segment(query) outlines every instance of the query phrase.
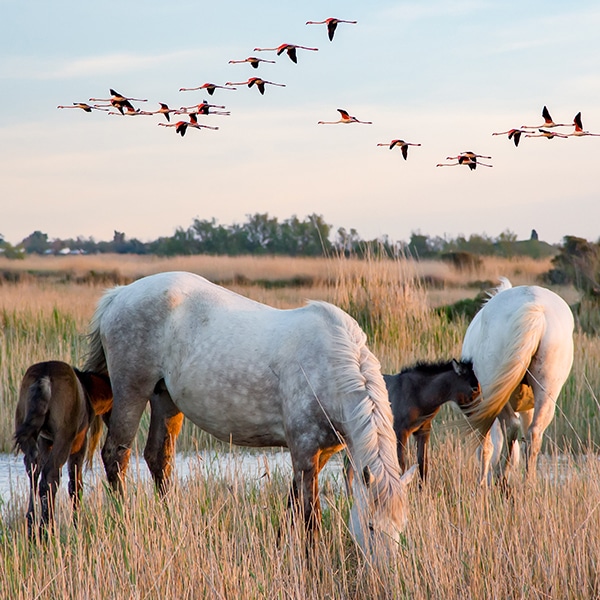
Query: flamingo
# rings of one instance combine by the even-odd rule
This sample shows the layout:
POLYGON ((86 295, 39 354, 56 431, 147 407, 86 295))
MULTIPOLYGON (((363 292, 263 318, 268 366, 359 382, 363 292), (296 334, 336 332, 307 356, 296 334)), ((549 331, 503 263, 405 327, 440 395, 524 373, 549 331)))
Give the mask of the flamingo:
POLYGON ((170 113, 178 114, 178 112, 180 112, 175 109, 170 109, 168 105, 164 103, 159 102, 160 108, 157 110, 150 113, 153 114, 163 114, 168 122, 169 120, 170 122, 170 113))
POLYGON ((550 128, 564 126, 568 126, 568 124, 563 124, 555 123, 552 118, 546 106, 544 106, 542 112, 542 116, 545 122, 541 125, 529 126, 524 125, 520 128, 525 129, 536 129, 542 127, 546 128, 550 128))
POLYGON ((218 127, 213 127, 205 125, 199 124, 197 121, 196 114, 194 113, 189 114, 190 120, 188 121, 179 121, 176 123, 158 123, 159 126, 170 127, 175 127, 175 131, 183 137, 184 137, 188 127, 196 128, 197 129, 206 128, 216 130, 218 130, 218 127))
POLYGON ((158 123, 159 126, 170 127, 175 127, 175 131, 183 137, 185 134, 190 123, 187 121, 179 121, 175 123, 158 123))
POLYGON ((548 139, 553 139, 554 137, 567 138, 568 135, 542 129, 539 129, 539 134, 530 133, 526 133, 524 137, 544 137, 548 139))
POLYGON ((254 57, 249 57, 242 60, 230 60, 229 63, 230 64, 250 63, 251 66, 256 69, 259 67, 259 63, 262 62, 275 64, 277 62, 275 61, 262 59, 254 57))
POLYGON ((124 110, 120 110, 120 112, 109 112, 109 115, 128 116, 150 116, 156 113, 148 111, 143 111, 139 109, 134 108, 128 101, 124 106, 124 110))
POLYGON ((476 159, 481 158, 491 159, 491 156, 480 155, 470 151, 466 151, 454 157, 446 157, 446 160, 457 160, 457 163, 439 163, 435 166, 439 167, 448 166, 467 165, 470 170, 475 170, 478 165, 489 167, 493 167, 493 165, 482 163, 476 159))
POLYGON ((124 109, 130 110, 131 109, 135 109, 131 103, 132 101, 143 102, 147 102, 147 99, 139 99, 135 98, 127 97, 119 93, 111 88, 109 91, 111 95, 111 98, 104 99, 92 98, 89 99, 90 102, 109 102, 111 106, 115 107, 121 114, 124 114, 124 109))
POLYGON ((408 150, 408 146, 421 146, 421 143, 409 143, 399 139, 395 139, 388 143, 378 143, 377 146, 387 146, 391 151, 394 147, 398 147, 401 149, 404 160, 408 159, 407 158, 408 150))
POLYGON ((504 132, 500 132, 492 133, 493 136, 499 135, 503 135, 507 134, 509 140, 513 140, 514 144, 516 147, 519 145, 520 139, 522 134, 533 133, 530 131, 514 128, 504 132))
POLYGON ((579 112, 575 115, 573 123, 575 127, 575 131, 571 134, 567 134, 566 137, 570 137, 575 136, 579 137, 586 136, 600 136, 600 134, 595 133, 591 133, 583 130, 582 122, 581 117, 581 112, 579 112))
POLYGON ((229 83, 224 86, 220 86, 212 83, 205 83, 200 86, 191 88, 180 88, 179 91, 192 91, 205 89, 209 95, 213 95, 216 89, 223 89, 233 90, 237 89, 233 87, 228 87, 229 83))
POLYGON ((307 21, 306 24, 326 24, 328 33, 329 40, 332 41, 338 24, 341 23, 357 24, 357 21, 345 20, 333 18, 328 18, 323 21, 307 21))
POLYGON ((318 48, 307 47, 298 45, 284 43, 279 46, 275 48, 254 48, 254 51, 275 51, 279 57, 283 52, 287 53, 292 62, 297 63, 297 54, 296 50, 301 49, 313 51, 318 51, 318 48))
POLYGON ((274 83, 257 77, 252 77, 247 80, 248 81, 235 83, 229 82, 225 85, 230 85, 234 86, 241 85, 246 85, 250 88, 255 84, 262 96, 264 94, 265 88, 265 84, 275 85, 281 87, 286 87, 285 84, 274 83))
POLYGON ((88 103, 79 102, 77 103, 73 103, 73 105, 66 106, 60 105, 56 107, 60 109, 71 108, 75 108, 84 110, 86 112, 90 113, 94 110, 108 111, 110 109, 99 106, 86 104, 88 103))
POLYGON ((186 114, 190 110, 194 110, 197 114, 206 115, 211 114, 226 115, 230 115, 230 111, 210 111, 210 108, 216 108, 223 109, 226 107, 224 106, 208 104, 205 99, 203 102, 193 106, 186 107, 182 107, 179 109, 178 114, 186 114))
POLYGON ((338 112, 342 115, 340 120, 331 122, 319 121, 318 124, 335 124, 342 123, 347 124, 351 123, 372 124, 372 122, 367 122, 358 120, 355 116, 350 116, 346 110, 337 108, 338 112))
POLYGON ((203 128, 214 130, 218 130, 220 128, 216 126, 211 126, 198 123, 197 118, 197 113, 190 113, 189 116, 190 121, 188 126, 200 129, 203 128))

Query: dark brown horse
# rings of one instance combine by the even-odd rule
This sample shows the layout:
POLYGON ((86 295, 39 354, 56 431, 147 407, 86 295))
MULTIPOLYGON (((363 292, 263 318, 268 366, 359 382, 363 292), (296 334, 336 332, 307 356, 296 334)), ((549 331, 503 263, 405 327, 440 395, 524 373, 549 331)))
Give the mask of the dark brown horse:
POLYGON ((417 444, 417 458, 421 480, 426 481, 428 469, 428 444, 433 420, 443 404, 452 401, 461 406, 467 405, 477 397, 479 390, 479 383, 474 373, 472 363, 467 361, 459 362, 453 359, 449 362, 427 363, 418 363, 411 367, 406 368, 396 375, 384 375, 394 418, 394 428, 397 438, 399 463, 402 471, 406 470, 406 456, 408 440, 411 434, 415 436, 417 444))
POLYGON ((112 394, 110 382, 107 376, 88 372, 82 372, 61 361, 39 362, 29 367, 22 380, 15 418, 15 447, 24 453, 24 462, 30 482, 30 497, 27 515, 28 530, 30 535, 34 534, 35 508, 35 495, 39 493, 41 504, 40 531, 53 521, 55 495, 60 482, 62 468, 68 460, 69 480, 69 492, 75 512, 82 492, 82 465, 87 452, 89 463, 102 433, 102 415, 108 414, 112 406, 112 394))

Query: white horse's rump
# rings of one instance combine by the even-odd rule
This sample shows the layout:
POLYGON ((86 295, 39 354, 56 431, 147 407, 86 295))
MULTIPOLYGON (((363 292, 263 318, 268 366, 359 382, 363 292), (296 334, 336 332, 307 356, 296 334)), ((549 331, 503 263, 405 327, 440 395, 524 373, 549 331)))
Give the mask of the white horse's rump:
MULTIPOLYGON (((91 323, 89 365, 107 369, 113 385, 114 403, 103 458, 110 483, 119 489, 121 472, 126 469, 130 448, 144 408, 150 399, 152 410, 149 438, 144 454, 159 488, 168 484, 174 439, 179 431, 181 413, 219 439, 245 446, 288 446, 294 467, 293 497, 301 506, 309 530, 315 527, 319 514, 317 475, 332 454, 347 444, 358 470, 370 472, 367 504, 363 507, 369 526, 397 539, 405 517, 402 484, 400 480, 391 412, 379 363, 366 346, 366 337, 354 319, 335 306, 317 301, 299 309, 281 310, 258 303, 189 273, 162 273, 107 292, 101 299, 91 323)), ((364 485, 363 477, 357 477, 358 485, 364 485)))
MULTIPOLYGON (((502 284, 474 318, 468 328, 463 343, 462 358, 473 362, 474 370, 481 387, 481 400, 465 411, 470 426, 482 435, 482 484, 487 478, 493 449, 488 432, 495 420, 500 414, 505 425, 517 418, 516 412, 522 413, 526 418, 528 469, 532 473, 540 450, 543 433, 554 416, 556 400, 570 372, 573 360, 573 336, 574 322, 571 310, 564 300, 550 290, 536 286, 521 286, 513 288, 508 280, 503 279, 502 284)), ((512 423, 509 428, 509 454, 517 434, 512 423)))

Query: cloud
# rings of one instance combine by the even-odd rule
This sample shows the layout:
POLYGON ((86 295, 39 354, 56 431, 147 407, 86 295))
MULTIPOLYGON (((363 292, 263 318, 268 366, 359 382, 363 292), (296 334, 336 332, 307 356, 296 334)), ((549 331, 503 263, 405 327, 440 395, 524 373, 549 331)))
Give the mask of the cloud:
POLYGON ((3 61, 0 71, 0 78, 6 79, 62 80, 69 79, 152 69, 161 64, 210 58, 214 53, 210 50, 199 50, 195 49, 155 55, 124 53, 117 53, 71 59, 56 57, 52 58, 28 57, 21 56, 9 58, 3 61))

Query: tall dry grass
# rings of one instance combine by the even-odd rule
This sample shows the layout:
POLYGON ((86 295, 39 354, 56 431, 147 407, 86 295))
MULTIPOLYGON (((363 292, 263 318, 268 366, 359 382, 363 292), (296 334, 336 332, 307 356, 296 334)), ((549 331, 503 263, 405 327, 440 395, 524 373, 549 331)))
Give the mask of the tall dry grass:
MULTIPOLYGON (((598 402, 600 341, 577 332, 575 365, 559 401, 556 418, 548 430, 539 475, 535 483, 516 478, 509 493, 476 489, 477 463, 467 444, 456 435, 449 410, 434 422, 430 480, 421 492, 416 486, 409 492, 410 517, 404 540, 391 562, 371 569, 352 543, 346 525, 348 502, 339 481, 322 485, 324 513, 322 539, 312 555, 306 556, 301 532, 292 527, 285 509, 290 473, 270 473, 259 479, 249 479, 240 467, 223 476, 199 469, 188 480, 178 481, 165 502, 156 497, 150 484, 129 482, 124 500, 113 499, 101 482, 87 488, 78 528, 71 526, 68 502, 61 496, 56 533, 45 543, 28 543, 25 524, 26 498, 19 498, 3 508, 0 524, 0 598, 28 598, 241 598, 594 598, 599 596, 600 464, 595 454, 600 440, 599 406, 598 402)), ((467 322, 449 323, 431 311, 431 289, 424 285, 423 267, 409 261, 289 261, 274 277, 267 261, 236 262, 229 258, 228 271, 211 276, 219 281, 231 278, 233 289, 258 300, 284 308, 301 305, 308 296, 338 303, 361 323, 384 370, 391 373, 416 360, 458 356, 467 322), (309 287, 267 288, 263 285, 248 285, 248 280, 287 279, 299 274, 315 278, 309 287)), ((86 348, 82 334, 106 283, 75 284, 57 277, 0 285, 0 436, 4 449, 9 448, 16 390, 22 373, 31 362, 57 357, 80 365, 86 348)), ((475 295, 470 276, 448 272, 447 291, 462 289, 467 298, 475 295)), ((207 442, 188 425, 178 447, 192 449, 207 442)), ((157 266, 135 259, 127 276, 136 277, 157 266)), ((518 283, 534 283, 539 273, 528 265, 518 283)), ((204 268, 188 262, 183 268, 197 272, 204 268)), ((228 448, 214 444, 215 453, 228 452, 228 448)), ((477 279, 494 279, 478 272, 477 279)))

